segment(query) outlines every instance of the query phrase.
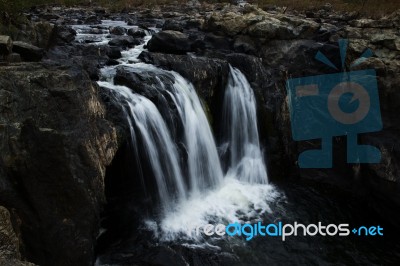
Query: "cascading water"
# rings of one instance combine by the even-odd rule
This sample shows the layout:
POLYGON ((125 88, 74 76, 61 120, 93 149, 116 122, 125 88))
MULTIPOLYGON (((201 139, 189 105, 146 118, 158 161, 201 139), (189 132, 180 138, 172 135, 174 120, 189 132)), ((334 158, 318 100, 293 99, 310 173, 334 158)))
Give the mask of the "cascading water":
POLYGON ((267 183, 268 179, 266 168, 260 147, 257 123, 256 102, 253 91, 244 75, 238 69, 230 67, 230 71, 228 83, 225 93, 223 108, 223 134, 227 142, 223 145, 229 150, 228 176, 234 176, 240 180, 246 182, 253 184, 263 184, 267 183))
MULTIPOLYGON (((110 93, 124 112, 130 131, 134 155, 138 162, 145 162, 150 167, 155 183, 162 212, 155 218, 148 217, 144 224, 163 240, 169 241, 179 239, 199 240, 198 236, 192 235, 191 229, 207 224, 211 221, 246 221, 257 219, 270 210, 268 203, 279 195, 272 186, 268 185, 267 173, 260 147, 257 125, 256 106, 253 92, 244 75, 237 69, 231 67, 223 105, 224 124, 223 131, 225 145, 229 146, 229 157, 227 173, 223 172, 215 141, 205 113, 193 85, 176 72, 168 71, 140 62, 138 56, 145 48, 145 44, 152 36, 145 36, 145 43, 123 52, 119 66, 106 67, 101 70, 103 80, 97 83, 110 93), (163 98, 162 102, 152 99, 133 91, 127 87, 114 85, 114 79, 119 67, 141 76, 151 77, 153 83, 149 89, 156 90, 152 95, 163 98), (178 135, 174 130, 176 126, 175 119, 180 120, 181 127, 178 135), (166 110, 171 104, 175 106, 171 114, 166 114, 166 110)), ((84 33, 81 38, 87 38, 84 33)))
POLYGON ((172 72, 175 79, 174 87, 175 91, 170 94, 178 108, 179 114, 183 122, 185 133, 185 143, 188 155, 188 164, 190 180, 191 193, 198 193, 210 187, 215 187, 221 184, 223 177, 220 160, 219 159, 215 142, 207 119, 198 97, 193 86, 181 76, 174 72, 172 72))
POLYGON ((151 165, 158 189, 159 199, 163 207, 164 211, 172 211, 173 203, 186 198, 186 191, 179 163, 177 150, 171 138, 167 127, 157 108, 151 101, 144 97, 134 93, 128 88, 124 86, 119 86, 113 85, 107 82, 99 82, 99 85, 112 91, 116 99, 122 104, 127 107, 123 108, 127 120, 129 125, 133 147, 136 156, 140 155, 137 149, 137 135, 136 131, 138 131, 144 145, 144 150, 147 158, 151 165))

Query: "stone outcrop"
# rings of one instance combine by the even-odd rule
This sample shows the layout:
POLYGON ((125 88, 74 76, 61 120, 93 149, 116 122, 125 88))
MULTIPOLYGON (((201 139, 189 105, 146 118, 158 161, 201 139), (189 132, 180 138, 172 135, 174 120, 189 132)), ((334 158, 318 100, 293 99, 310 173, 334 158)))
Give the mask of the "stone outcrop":
POLYGON ((51 65, 25 64, 18 66, 0 67, 0 135, 1 141, 0 170, 0 204, 13 210, 20 221, 20 230, 23 243, 23 257, 40 265, 88 265, 93 263, 93 254, 95 239, 98 233, 99 213, 104 202, 104 185, 105 167, 110 163, 117 149, 117 137, 115 128, 105 118, 105 109, 99 97, 98 87, 92 83, 85 72, 80 67, 65 67, 51 65))

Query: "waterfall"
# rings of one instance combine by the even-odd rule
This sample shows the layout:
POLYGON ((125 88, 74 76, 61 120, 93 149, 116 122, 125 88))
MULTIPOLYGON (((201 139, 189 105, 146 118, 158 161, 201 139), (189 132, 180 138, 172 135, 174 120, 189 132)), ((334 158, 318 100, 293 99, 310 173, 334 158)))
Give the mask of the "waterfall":
MULTIPOLYGON (((153 74, 156 78, 157 83, 152 87, 163 95, 167 93, 176 107, 183 126, 183 143, 186 160, 180 163, 178 153, 180 144, 171 137, 170 131, 159 109, 147 98, 131 91, 128 87, 115 85, 111 82, 98 82, 100 86, 113 91, 117 102, 123 106, 127 104, 128 108, 124 108, 125 115, 129 125, 133 146, 137 146, 139 136, 144 145, 145 152, 154 174, 161 203, 166 211, 170 211, 176 202, 187 198, 188 194, 194 195, 219 186, 223 180, 223 174, 214 138, 205 113, 193 85, 186 80, 176 72, 163 70, 150 65, 138 63, 130 66, 133 72, 146 75, 153 74), (188 180, 184 179, 184 174, 188 176, 188 180), (169 79, 168 86, 164 82, 169 79)), ((141 153, 135 150, 135 156, 141 153)))
POLYGON ((179 114, 183 123, 185 132, 185 144, 188 154, 188 165, 189 171, 191 192, 196 193, 203 191, 207 188, 217 186, 222 182, 223 176, 221 165, 218 155, 214 138, 204 111, 193 85, 187 81, 177 73, 172 72, 175 79, 174 87, 175 91, 171 96, 178 108, 179 114))
MULTIPOLYGON (((169 115, 160 113, 161 106, 157 107, 150 99, 133 92, 128 87, 113 85, 111 76, 110 82, 99 82, 100 86, 113 92, 115 99, 123 108, 128 123, 136 157, 144 156, 149 163, 155 179, 161 205, 165 213, 171 212, 178 203, 187 200, 190 196, 197 195, 222 186, 224 177, 214 138, 205 113, 193 85, 176 72, 163 70, 151 65, 141 63, 129 64, 125 63, 125 69, 143 75, 154 75, 157 82, 152 87, 161 95, 168 96, 177 110, 178 118, 183 126, 183 138, 174 139, 164 117, 169 115), (180 159, 179 153, 183 143, 184 150, 184 159, 180 159), (143 143, 144 151, 138 151, 138 142, 143 143)), ((238 69, 230 67, 230 72, 223 105, 223 131, 229 151, 228 169, 226 177, 250 184, 266 184, 268 180, 262 153, 260 146, 257 126, 256 103, 253 91, 245 77, 238 69)))
MULTIPOLYGON (((97 83, 108 92, 116 104, 121 107, 129 128, 132 146, 133 156, 137 160, 138 172, 141 177, 146 196, 155 197, 162 211, 149 220, 144 220, 145 225, 163 240, 172 241, 186 237, 193 239, 189 229, 211 222, 239 221, 244 217, 258 219, 266 212, 271 212, 268 203, 278 195, 272 186, 267 184, 268 180, 266 168, 260 146, 257 126, 256 103, 253 91, 245 77, 239 70, 231 67, 222 107, 223 122, 222 126, 223 146, 226 147, 228 158, 222 162, 228 166, 224 174, 214 137, 202 105, 193 85, 176 72, 164 70, 151 65, 142 63, 138 58, 151 36, 145 36, 143 44, 122 52, 119 66, 104 67, 101 71, 103 80, 97 83), (148 84, 134 91, 127 87, 113 84, 119 67, 124 71, 130 71, 144 78, 148 84)), ((87 37, 83 34, 79 34, 82 39, 87 37)))
POLYGON ((267 183, 268 179, 266 168, 260 146, 257 124, 256 102, 253 90, 244 75, 237 69, 230 66, 230 72, 227 87, 225 91, 223 107, 223 130, 222 134, 225 138, 225 145, 229 151, 228 175, 234 176, 240 180, 245 182, 263 184, 267 183))
POLYGON ((99 82, 99 85, 112 91, 114 96, 122 106, 124 106, 123 110, 130 129, 131 138, 136 157, 141 153, 138 151, 137 130, 143 143, 145 155, 152 168, 156 182, 160 200, 163 207, 164 211, 171 211, 173 206, 176 202, 186 198, 186 190, 179 162, 177 149, 171 138, 167 127, 157 108, 151 101, 144 97, 134 93, 128 88, 124 86, 119 86, 106 82, 99 82))

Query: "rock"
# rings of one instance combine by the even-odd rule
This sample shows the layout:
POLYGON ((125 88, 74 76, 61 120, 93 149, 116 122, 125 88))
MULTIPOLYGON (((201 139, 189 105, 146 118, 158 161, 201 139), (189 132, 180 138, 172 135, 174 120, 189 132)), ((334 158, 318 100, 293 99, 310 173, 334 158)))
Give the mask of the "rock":
POLYGON ((220 36, 210 33, 208 33, 204 38, 205 48, 211 49, 222 50, 228 51, 232 49, 232 45, 233 41, 228 37, 224 36, 220 36))
POLYGON ((221 100, 225 87, 229 71, 229 68, 227 62, 219 59, 202 57, 193 57, 189 55, 180 55, 166 54, 142 52, 139 58, 146 63, 150 63, 162 68, 169 70, 174 70, 193 83, 196 90, 202 99, 203 99, 211 106, 216 106, 215 101, 221 100))
POLYGON ((20 54, 16 53, 12 53, 7 56, 7 61, 10 63, 18 63, 22 61, 20 54))
POLYGON ((311 36, 318 30, 319 24, 311 20, 293 16, 288 16, 283 14, 269 13, 257 8, 249 9, 249 13, 244 14, 234 11, 215 13, 205 22, 205 29, 209 31, 216 32, 233 37, 239 34, 247 34, 252 37, 266 39, 286 39, 303 38, 311 36))
POLYGON ((131 36, 119 36, 115 38, 114 38, 108 43, 110 46, 127 47, 132 47, 141 43, 140 40, 136 39, 131 36))
POLYGON ((34 264, 27 262, 22 261, 20 251, 19 249, 20 245, 19 240, 13 228, 9 211, 1 205, 0 207, 0 264, 6 266, 34 266, 34 264))
POLYGON ((54 27, 52 38, 51 45, 61 45, 69 43, 73 41, 74 41, 76 34, 77 34, 76 31, 69 27, 65 26, 60 26, 58 25, 54 27))
POLYGON ((85 19, 84 24, 93 25, 97 24, 101 24, 101 20, 95 15, 91 16, 90 16, 86 18, 85 19))
POLYGON ((118 26, 114 27, 110 27, 109 29, 109 32, 114 35, 124 35, 126 33, 126 29, 122 27, 118 26))
POLYGON ((12 40, 9 36, 1 35, 0 36, 0 55, 9 55, 7 54, 11 53, 13 44, 12 40))
POLYGON ((114 59, 110 59, 108 61, 107 59, 106 65, 108 66, 112 66, 117 65, 120 63, 116 60, 114 59))
POLYGON ((115 47, 111 46, 108 51, 107 54, 107 56, 111 59, 118 59, 122 57, 120 48, 119 47, 115 47))
POLYGON ((263 20, 263 16, 258 14, 251 13, 243 15, 243 14, 233 12, 229 12, 224 14, 216 13, 211 16, 205 23, 205 29, 212 32, 219 32, 226 35, 230 36, 234 36, 243 32, 247 28, 253 24, 259 22, 263 20))
POLYGON ((148 47, 149 51, 156 52, 160 52, 176 54, 183 54, 187 52, 191 51, 191 43, 188 36, 181 32, 168 30, 166 31, 162 31, 153 35, 153 36, 148 43, 147 47, 148 47))
POLYGON ((139 28, 130 28, 127 32, 128 35, 133 37, 136 38, 142 38, 146 36, 146 34, 144 30, 139 28))
POLYGON ((40 265, 92 265, 94 261, 94 246, 99 227, 99 213, 105 200, 104 191, 104 180, 106 165, 110 164, 117 149, 117 138, 115 129, 105 118, 105 108, 100 99, 97 85, 92 82, 79 66, 55 66, 29 63, 0 68, 0 112, 5 115, 0 116, 0 138, 4 140, 0 157, 0 204, 9 209, 15 209, 20 219, 20 229, 26 258, 40 265))
POLYGON ((39 61, 43 58, 44 50, 33 45, 26 43, 18 41, 17 41, 13 43, 13 52, 20 54, 20 55, 24 61, 39 61))
POLYGON ((33 33, 34 33, 31 39, 31 43, 36 46, 40 48, 45 48, 49 47, 54 29, 54 24, 51 24, 47 22, 38 22, 33 24, 33 33))
MULTIPOLYGON (((164 71, 159 71, 137 70, 128 66, 118 66, 114 80, 115 84, 126 86, 136 93, 144 96, 154 103, 159 110, 169 128, 174 136, 179 135, 178 129, 182 129, 182 125, 179 118, 179 112, 169 94, 168 91, 173 90, 173 86, 175 79, 172 74, 164 71)), ((153 192, 156 193, 156 186, 152 179, 146 180, 146 189, 153 189, 153 192)), ((137 196, 139 201, 144 196, 137 196)), ((151 206, 147 207, 151 209, 151 206)))
POLYGON ((394 29, 384 29, 368 28, 362 30, 362 38, 365 39, 374 44, 390 41, 396 40, 400 36, 396 33, 398 32, 394 29))
POLYGON ((361 28, 392 28, 394 27, 394 23, 393 20, 385 18, 382 18, 378 20, 368 19, 363 19, 353 20, 349 22, 350 25, 354 27, 361 28))
POLYGON ((239 35, 235 40, 233 46, 233 48, 235 52, 248 54, 255 55, 257 54, 257 49, 255 48, 256 46, 254 42, 250 37, 246 36, 239 35))
POLYGON ((19 241, 14 231, 10 218, 10 214, 8 210, 0 205, 0 259, 11 258, 13 257, 19 260, 21 256, 19 250, 19 241))
POLYGON ((185 26, 185 22, 183 21, 179 21, 175 19, 168 19, 170 20, 166 20, 163 26, 163 31, 170 30, 174 31, 178 31, 182 32, 184 30, 185 26))

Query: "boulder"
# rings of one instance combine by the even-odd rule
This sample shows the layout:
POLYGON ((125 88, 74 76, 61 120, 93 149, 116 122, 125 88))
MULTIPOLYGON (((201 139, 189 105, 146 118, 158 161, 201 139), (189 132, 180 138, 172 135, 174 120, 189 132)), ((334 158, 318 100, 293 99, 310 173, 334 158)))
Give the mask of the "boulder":
POLYGON ((118 47, 111 46, 107 52, 107 56, 111 59, 117 59, 121 58, 122 54, 121 56, 121 49, 118 47))
POLYGON ((70 27, 66 26, 59 25, 55 26, 53 32, 50 45, 63 45, 71 42, 74 41, 76 34, 77 34, 75 30, 70 27))
POLYGON ((136 39, 131 36, 119 36, 115 38, 114 38, 108 43, 110 46, 125 47, 132 47, 141 43, 140 40, 136 39))
POLYGON ((47 48, 50 44, 55 25, 48 22, 38 22, 33 24, 33 35, 30 42, 34 45, 39 47, 40 48, 47 48))
POLYGON ((232 37, 243 32, 250 26, 255 23, 259 22, 263 20, 263 16, 259 14, 255 13, 251 13, 243 15, 243 14, 235 12, 229 12, 225 13, 215 13, 206 21, 204 26, 207 31, 215 32, 219 32, 232 37))
POLYGON ((9 55, 7 54, 11 53, 13 44, 12 40, 9 36, 1 35, 0 36, 0 55, 9 55))
POLYGON ((109 32, 114 35, 124 35, 126 33, 126 29, 122 27, 118 26, 114 27, 110 27, 109 29, 109 32))
POLYGON ((166 30, 168 31, 162 31, 153 35, 147 45, 148 50, 154 52, 159 52, 175 54, 183 54, 187 52, 191 51, 191 42, 189 39, 188 35, 178 31, 166 30))
POLYGON ((182 32, 184 30, 186 23, 183 21, 179 21, 175 19, 167 19, 164 24, 162 29, 165 31, 167 30, 180 31, 182 32))
POLYGON ((130 28, 127 32, 128 35, 133 37, 136 38, 142 38, 146 36, 145 30, 144 29, 136 28, 130 28))
POLYGON ((26 43, 18 41, 13 42, 13 52, 20 54, 20 55, 24 61, 39 61, 43 58, 44 50, 33 45, 26 43))

